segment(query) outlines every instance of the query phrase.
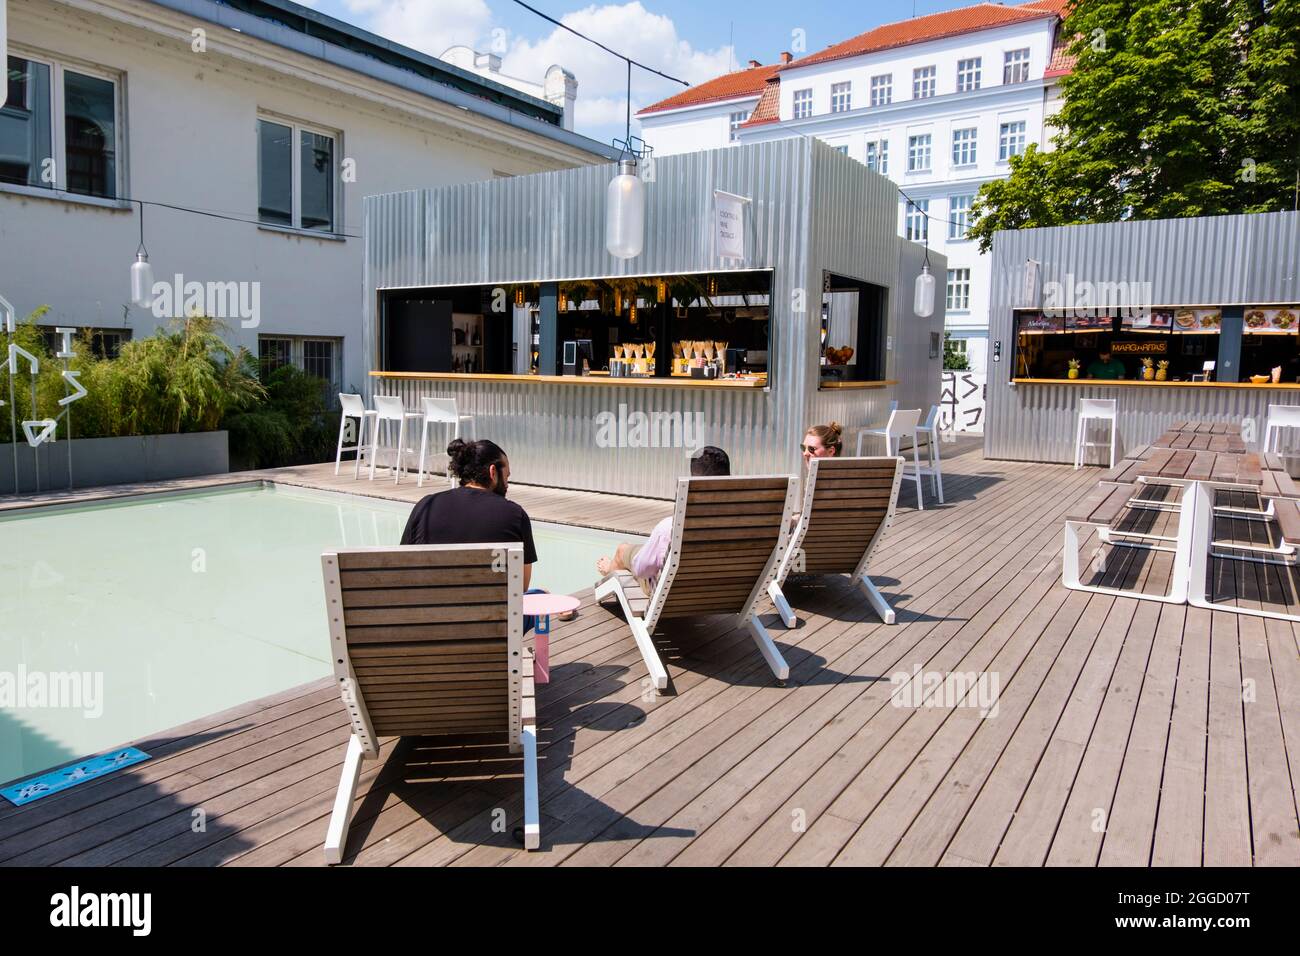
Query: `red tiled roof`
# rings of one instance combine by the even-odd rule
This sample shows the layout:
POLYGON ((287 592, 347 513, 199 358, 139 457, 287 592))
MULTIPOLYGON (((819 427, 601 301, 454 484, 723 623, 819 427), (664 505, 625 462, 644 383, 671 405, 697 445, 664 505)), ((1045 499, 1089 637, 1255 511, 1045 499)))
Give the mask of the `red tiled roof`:
POLYGON ((780 86, 778 78, 773 77, 765 86, 758 102, 748 119, 740 125, 746 127, 762 125, 779 121, 779 108, 780 86))
POLYGON ((1044 72, 1044 78, 1048 79, 1070 74, 1076 65, 1077 57, 1069 53, 1069 49, 1077 35, 1069 33, 1062 24, 1057 27, 1050 61, 1044 72))
POLYGON ((637 116, 651 113, 699 105, 747 96, 759 96, 764 90, 766 82, 774 76, 780 63, 731 72, 689 88, 677 94, 638 110, 637 116))
POLYGON ((883 25, 782 66, 780 70, 788 70, 832 60, 860 55, 1044 17, 1059 17, 1068 0, 1036 0, 1020 6, 1005 6, 994 3, 984 3, 883 25))

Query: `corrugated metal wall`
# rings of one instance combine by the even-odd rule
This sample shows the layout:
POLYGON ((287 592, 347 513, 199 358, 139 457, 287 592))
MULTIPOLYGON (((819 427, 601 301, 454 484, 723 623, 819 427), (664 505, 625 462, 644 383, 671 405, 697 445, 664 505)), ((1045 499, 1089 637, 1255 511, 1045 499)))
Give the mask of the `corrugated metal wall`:
POLYGON ((1013 308, 1023 307, 1025 264, 1029 258, 1040 262, 1038 289, 1050 282, 1141 282, 1150 283, 1152 305, 1300 302, 1300 214, 1291 212, 1019 230, 998 233, 992 250, 990 340, 1002 344, 1002 361, 989 361, 985 453, 992 458, 1062 462, 1072 461, 1078 399, 1102 397, 1118 399, 1120 449, 1152 441, 1178 419, 1233 420, 1255 418, 1262 426, 1268 403, 1296 404, 1296 392, 1287 390, 1221 388, 1014 384, 1013 308))
MULTIPOLYGON (((477 420, 479 437, 491 437, 508 451, 517 481, 670 498, 675 478, 686 473, 686 452, 679 448, 606 448, 597 446, 597 415, 627 411, 703 413, 705 442, 726 448, 738 473, 793 472, 801 466, 798 451, 804 425, 822 415, 816 396, 831 396, 843 422, 857 426, 876 420, 890 396, 883 392, 817 392, 821 270, 826 268, 892 288, 897 280, 909 291, 915 274, 896 280, 902 242, 895 235, 896 202, 892 185, 818 141, 801 138, 657 159, 655 181, 647 186, 646 247, 630 262, 609 257, 604 244, 605 193, 613 167, 601 166, 368 198, 366 202, 366 343, 374 356, 376 291, 383 288, 496 283, 713 271, 735 266, 714 256, 712 231, 713 189, 753 198, 747 218, 748 268, 773 269, 771 387, 767 391, 520 382, 370 380, 371 393, 401 394, 411 409, 422 395, 455 396, 477 420), (795 289, 803 289, 804 313, 794 313, 795 289)), ((926 371, 937 390, 938 374, 926 371)))

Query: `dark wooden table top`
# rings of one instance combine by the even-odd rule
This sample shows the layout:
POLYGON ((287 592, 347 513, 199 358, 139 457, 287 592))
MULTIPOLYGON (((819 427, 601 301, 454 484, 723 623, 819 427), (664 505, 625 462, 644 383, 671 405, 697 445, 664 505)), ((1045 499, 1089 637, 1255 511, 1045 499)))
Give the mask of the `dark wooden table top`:
POLYGON ((1262 463, 1258 454, 1250 453, 1151 446, 1141 458, 1126 459, 1113 469, 1104 474, 1101 480, 1111 482, 1131 482, 1140 477, 1184 481, 1196 480, 1259 486, 1264 482, 1262 463))
MULTIPOLYGON (((1212 425, 1215 430, 1221 428, 1225 431, 1204 431, 1173 427, 1151 443, 1152 448, 1200 451, 1246 453, 1246 446, 1239 433, 1231 432, 1231 426, 1225 423, 1199 423, 1203 425, 1212 425)), ((1198 423, 1180 423, 1194 425, 1198 423)))

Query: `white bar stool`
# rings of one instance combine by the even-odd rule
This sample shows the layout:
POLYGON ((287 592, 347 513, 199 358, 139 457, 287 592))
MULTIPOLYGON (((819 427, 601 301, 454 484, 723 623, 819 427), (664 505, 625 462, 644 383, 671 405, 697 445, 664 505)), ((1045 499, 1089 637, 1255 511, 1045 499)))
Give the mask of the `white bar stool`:
MULTIPOLYGON (((417 484, 422 487, 426 469, 429 430, 432 425, 450 426, 453 439, 460 437, 462 424, 467 424, 467 434, 472 437, 476 437, 476 432, 474 416, 459 414, 456 399, 426 397, 422 399, 423 411, 421 418, 421 435, 417 484)), ((448 465, 447 474, 449 483, 454 485, 456 478, 448 465)))
MULTIPOLYGON (((884 437, 886 425, 874 425, 866 428, 859 432, 857 440, 857 444, 856 453, 857 457, 862 457, 863 438, 867 436, 878 437, 884 437)), ((891 414, 898 409, 898 400, 891 400, 888 411, 891 414)))
POLYGON ((1281 430, 1285 428, 1300 428, 1300 406, 1269 404, 1265 437, 1263 448, 1265 452, 1275 452, 1280 450, 1281 442, 1281 430))
POLYGON ((940 504, 944 503, 939 445, 939 414, 940 410, 938 405, 932 405, 926 420, 924 424, 918 426, 916 430, 918 434, 924 434, 927 438, 929 461, 929 470, 934 480, 937 500, 940 504))
POLYGON ((366 436, 368 429, 372 432, 378 412, 366 409, 362 397, 356 394, 339 393, 341 414, 336 456, 335 476, 339 475, 342 453, 346 451, 355 452, 354 480, 359 479, 359 471, 363 455, 366 451, 366 436), (344 443, 347 423, 349 419, 355 420, 357 429, 356 444, 346 447, 344 443))
POLYGON ((902 475, 903 479, 915 481, 916 485, 918 510, 923 510, 922 476, 924 472, 919 463, 919 452, 918 431, 921 409, 904 410, 894 409, 884 427, 863 430, 858 437, 858 457, 861 457, 862 439, 867 435, 885 438, 887 454, 897 456, 900 450, 902 437, 910 437, 912 441, 913 461, 912 473, 908 472, 905 461, 902 475))
POLYGON ((392 466, 395 484, 399 483, 401 475, 405 469, 405 457, 407 453, 414 454, 415 449, 406 446, 407 420, 423 418, 421 413, 406 412, 399 396, 374 396, 376 418, 372 431, 369 480, 374 480, 381 432, 391 441, 393 424, 397 425, 397 442, 392 445, 387 444, 383 446, 386 450, 391 448, 394 453, 395 460, 392 466))
POLYGON ((1109 447, 1110 468, 1115 468, 1117 412, 1117 401, 1113 399, 1080 399, 1080 405, 1076 436, 1075 462, 1074 466, 1077 471, 1082 465, 1087 448, 1096 447, 1109 447), (1086 441, 1088 422, 1109 422, 1109 438, 1107 442, 1096 442, 1086 441))

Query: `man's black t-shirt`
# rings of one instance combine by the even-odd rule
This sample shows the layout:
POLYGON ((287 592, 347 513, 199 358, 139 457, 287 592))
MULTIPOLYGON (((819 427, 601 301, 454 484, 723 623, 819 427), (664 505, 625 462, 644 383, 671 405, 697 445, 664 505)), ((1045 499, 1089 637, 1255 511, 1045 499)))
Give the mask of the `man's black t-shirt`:
POLYGON ((490 491, 464 486, 424 497, 413 509, 401 539, 401 545, 518 542, 523 544, 525 565, 538 561, 529 517, 520 505, 490 491))

